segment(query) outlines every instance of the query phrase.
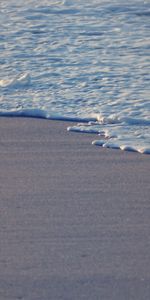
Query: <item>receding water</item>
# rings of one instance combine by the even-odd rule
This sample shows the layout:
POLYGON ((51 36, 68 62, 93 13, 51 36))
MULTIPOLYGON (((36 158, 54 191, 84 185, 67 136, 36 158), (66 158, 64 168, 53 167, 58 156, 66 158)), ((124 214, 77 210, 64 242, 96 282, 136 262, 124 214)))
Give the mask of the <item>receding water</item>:
POLYGON ((1 25, 0 36, 0 61, 1 65, 0 80, 0 115, 19 115, 39 117, 91 121, 90 123, 80 124, 68 130, 95 132, 101 134, 95 138, 100 141, 93 143, 109 147, 118 148, 146 153, 150 153, 150 119, 149 115, 150 109, 150 2, 139 0, 108 0, 78 0, 74 1, 30 0, 25 1, 19 0, 0 0, 0 21, 1 25), (107 137, 107 141, 103 140, 102 136, 107 137))

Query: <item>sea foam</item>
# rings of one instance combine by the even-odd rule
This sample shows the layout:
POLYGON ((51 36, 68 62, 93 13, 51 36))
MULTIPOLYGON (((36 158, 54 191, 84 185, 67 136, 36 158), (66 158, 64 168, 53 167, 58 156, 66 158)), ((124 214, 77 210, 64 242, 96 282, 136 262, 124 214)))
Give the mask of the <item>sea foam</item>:
POLYGON ((1 79, 0 82, 0 87, 5 88, 16 89, 23 88, 29 86, 29 85, 31 81, 30 75, 28 74, 21 74, 21 75, 14 77, 16 78, 6 79, 1 79))
POLYGON ((131 0, 124 2, 117 0, 112 1, 62 0, 34 0, 22 1, 13 0, 13 1, 2 1, 0 15, 1 20, 0 51, 1 72, 0 77, 0 115, 26 117, 32 117, 61 120, 72 121, 76 123, 76 127, 71 127, 67 130, 98 135, 94 144, 106 147, 143 153, 149 153, 150 145, 150 94, 149 51, 150 47, 149 40, 149 17, 150 5, 149 1, 131 0))

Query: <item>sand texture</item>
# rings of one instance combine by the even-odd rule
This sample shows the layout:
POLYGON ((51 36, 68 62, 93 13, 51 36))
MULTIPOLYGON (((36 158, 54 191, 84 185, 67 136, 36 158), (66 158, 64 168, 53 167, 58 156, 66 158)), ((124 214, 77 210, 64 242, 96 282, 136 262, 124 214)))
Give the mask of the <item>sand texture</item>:
POLYGON ((150 156, 116 150, 105 149, 91 145, 93 139, 92 135, 67 132, 66 128, 70 125, 64 122, 24 118, 0 118, 0 300, 82 300, 150 300, 150 182, 149 178, 150 166, 150 156))

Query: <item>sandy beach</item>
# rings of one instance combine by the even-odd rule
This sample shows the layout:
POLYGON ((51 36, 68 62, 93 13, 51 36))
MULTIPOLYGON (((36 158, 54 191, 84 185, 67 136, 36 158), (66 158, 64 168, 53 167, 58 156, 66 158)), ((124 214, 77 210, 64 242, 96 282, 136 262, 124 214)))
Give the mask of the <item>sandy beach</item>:
POLYGON ((82 300, 150 300, 150 183, 149 179, 150 165, 150 155, 145 155, 117 150, 106 149, 91 145, 94 135, 67 132, 68 123, 64 122, 39 119, 21 118, 10 118, 0 117, 0 245, 0 300, 82 300))

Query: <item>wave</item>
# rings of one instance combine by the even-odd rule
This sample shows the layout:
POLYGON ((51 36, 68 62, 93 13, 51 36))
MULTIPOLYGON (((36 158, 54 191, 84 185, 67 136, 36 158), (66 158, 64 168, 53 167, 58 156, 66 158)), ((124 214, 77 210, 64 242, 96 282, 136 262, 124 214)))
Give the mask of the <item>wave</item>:
MULTIPOLYGON (((131 125, 150 126, 150 120, 142 118, 122 117, 120 117, 114 114, 109 116, 108 117, 96 114, 91 114, 91 116, 84 117, 76 116, 70 115, 72 116, 63 116, 56 113, 52 113, 48 111, 45 107, 41 108, 31 107, 33 108, 20 108, 9 110, 11 111, 5 110, 0 110, 0 116, 14 116, 33 117, 49 119, 54 119, 68 121, 88 123, 91 125, 112 125, 114 124, 131 125), (94 122, 94 124, 89 123, 90 122, 94 122)), ((20 85, 26 85, 28 79, 24 77, 20 77, 20 81, 19 81, 15 81, 17 86, 17 84, 19 82, 20 85)), ((90 126, 89 127, 89 134, 90 132, 90 126)), ((92 132, 93 134, 93 129, 92 132)))
POLYGON ((89 118, 69 116, 63 116, 56 113, 52 113, 48 112, 45 108, 36 108, 32 107, 34 108, 23 108, 13 109, 9 111, 4 109, 5 110, 0 110, 0 116, 13 117, 27 117, 40 118, 47 119, 64 121, 77 122, 87 123, 90 122, 96 122, 96 118, 93 117, 89 118))
POLYGON ((22 74, 14 78, 8 79, 4 79, 0 80, 0 87, 5 88, 10 88, 15 89, 28 87, 30 85, 31 79, 30 75, 28 73, 26 74, 22 74))
POLYGON ((48 112, 45 108, 19 108, 8 111, 6 110, 0 110, 0 116, 13 117, 17 117, 40 118, 54 120, 65 121, 77 123, 77 125, 66 128, 69 131, 83 133, 97 134, 99 139, 92 142, 93 145, 101 146, 105 148, 120 149, 126 151, 130 151, 137 152, 145 154, 150 154, 150 148, 149 143, 145 143, 145 141, 147 136, 146 127, 149 133, 149 128, 150 122, 149 120, 129 118, 127 117, 121 119, 114 115, 108 117, 96 116, 89 117, 71 116, 64 116, 57 114, 48 112), (143 126, 143 130, 144 134, 141 134, 141 126, 143 126))
POLYGON ((101 124, 105 125, 108 124, 119 124, 132 125, 149 126, 150 124, 150 120, 148 119, 142 118, 130 117, 126 116, 128 117, 121 117, 116 114, 109 115, 108 117, 104 116, 100 114, 101 115, 95 115, 95 119, 96 118, 98 123, 101 124))
POLYGON ((94 140, 92 143, 93 145, 100 146, 105 148, 118 149, 125 151, 136 152, 143 154, 150 154, 150 147, 139 147, 138 145, 134 145, 134 143, 130 145, 126 144, 120 144, 119 140, 118 143, 113 142, 104 140, 94 140))
POLYGON ((150 154, 150 145, 148 140, 150 127, 150 122, 149 120, 129 118, 128 117, 124 118, 117 118, 117 116, 111 116, 106 118, 102 117, 96 118, 99 120, 95 122, 90 122, 87 124, 83 124, 81 123, 71 127, 68 127, 68 131, 77 132, 82 133, 97 134, 98 138, 92 142, 93 145, 100 146, 106 148, 118 149, 122 150, 127 151, 137 152, 145 154, 150 154))

